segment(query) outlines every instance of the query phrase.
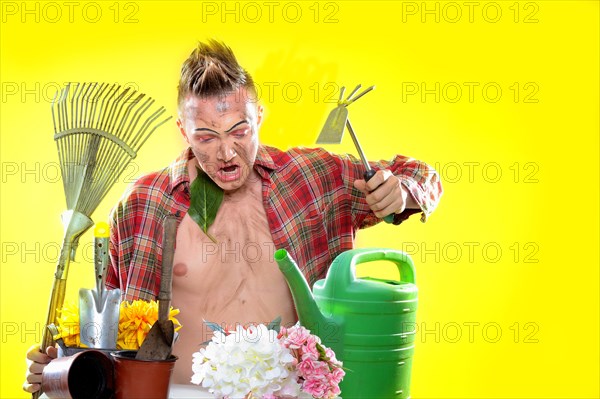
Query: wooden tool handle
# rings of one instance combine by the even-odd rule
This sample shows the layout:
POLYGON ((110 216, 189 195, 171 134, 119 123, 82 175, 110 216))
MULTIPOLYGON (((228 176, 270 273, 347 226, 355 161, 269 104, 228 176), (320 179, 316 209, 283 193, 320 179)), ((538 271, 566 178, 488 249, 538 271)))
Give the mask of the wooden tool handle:
POLYGON ((166 321, 168 318, 171 300, 172 284, 172 278, 173 262, 175 246, 177 225, 177 218, 173 215, 169 215, 165 217, 163 225, 163 247, 162 254, 161 277, 160 290, 158 298, 159 302, 159 321, 166 321))
MULTIPOLYGON (((57 313, 63 307, 66 290, 67 274, 70 261, 70 256, 73 245, 73 241, 65 240, 62 247, 56 270, 52 289, 49 302, 48 311, 42 334, 42 341, 40 347, 40 352, 45 353, 48 346, 54 345, 54 340, 52 336, 49 332, 46 327, 52 323, 56 323, 57 313)), ((32 394, 32 399, 37 399, 42 393, 42 388, 40 390, 32 394)))
MULTIPOLYGON (((60 279, 55 279, 54 282, 50 301, 48 314, 45 326, 55 323, 57 314, 57 308, 62 307, 64 300, 66 289, 66 280, 60 279)), ((46 353, 46 348, 54 344, 53 335, 44 327, 42 334, 42 342, 40 346, 40 352, 46 353)), ((42 388, 40 390, 32 394, 32 399, 38 399, 42 393, 42 388)))

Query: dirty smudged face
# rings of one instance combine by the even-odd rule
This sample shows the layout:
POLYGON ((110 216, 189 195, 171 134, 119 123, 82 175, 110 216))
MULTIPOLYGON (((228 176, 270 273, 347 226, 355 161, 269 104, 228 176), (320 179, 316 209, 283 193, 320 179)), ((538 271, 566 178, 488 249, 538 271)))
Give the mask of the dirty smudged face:
POLYGON ((193 95, 188 95, 179 109, 180 117, 177 123, 183 136, 190 146, 202 170, 219 186, 225 191, 235 191, 246 184, 256 158, 258 147, 258 130, 262 117, 262 107, 258 106, 252 96, 242 87, 230 94, 205 98, 199 98, 193 95))

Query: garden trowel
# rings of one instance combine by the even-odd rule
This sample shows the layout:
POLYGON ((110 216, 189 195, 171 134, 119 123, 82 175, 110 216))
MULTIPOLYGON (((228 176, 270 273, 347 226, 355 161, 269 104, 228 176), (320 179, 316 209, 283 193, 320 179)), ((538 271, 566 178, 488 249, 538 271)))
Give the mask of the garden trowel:
POLYGON ((120 289, 106 290, 105 283, 109 265, 109 225, 103 222, 96 224, 94 231, 94 257, 96 290, 80 289, 79 294, 80 338, 82 343, 91 348, 100 348, 109 349, 116 348, 118 330, 121 295, 120 289))
POLYGON ((144 340, 137 353, 135 358, 139 360, 166 360, 170 357, 175 336, 173 321, 169 319, 171 301, 172 283, 172 274, 175 245, 177 226, 177 218, 173 215, 167 215, 164 222, 160 289, 158 299, 158 319, 153 325, 144 340))
MULTIPOLYGON (((348 117, 348 113, 347 106, 374 89, 374 85, 369 87, 355 97, 352 96, 360 89, 361 85, 359 84, 344 101, 343 96, 346 88, 341 87, 338 103, 335 109, 331 111, 317 139, 317 144, 337 144, 341 143, 345 129, 347 127, 362 162, 365 167, 364 180, 368 181, 375 175, 376 171, 372 169, 367 160, 362 149, 348 117)), ((388 223, 392 223, 395 215, 388 215, 383 219, 388 223)))

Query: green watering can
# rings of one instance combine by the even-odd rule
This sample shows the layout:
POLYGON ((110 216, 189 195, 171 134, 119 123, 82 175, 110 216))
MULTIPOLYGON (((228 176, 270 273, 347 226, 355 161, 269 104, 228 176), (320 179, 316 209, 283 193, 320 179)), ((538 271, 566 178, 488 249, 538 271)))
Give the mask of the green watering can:
POLYGON ((314 285, 312 294, 300 268, 284 249, 276 250, 275 258, 289 285, 301 324, 320 337, 324 345, 331 347, 335 352, 338 359, 342 360, 346 375, 340 386, 342 399, 364 399, 409 398, 412 360, 414 349, 416 310, 418 301, 414 265, 408 254, 396 250, 376 248, 350 250, 342 253, 334 260, 324 280, 317 281, 314 285), (399 281, 356 277, 356 264, 379 260, 391 261, 397 265, 401 277, 399 281))

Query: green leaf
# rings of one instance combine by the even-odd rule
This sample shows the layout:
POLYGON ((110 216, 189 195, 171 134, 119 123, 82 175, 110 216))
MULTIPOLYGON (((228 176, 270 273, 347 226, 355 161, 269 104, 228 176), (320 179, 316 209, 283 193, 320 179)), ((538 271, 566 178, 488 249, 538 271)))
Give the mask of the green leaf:
POLYGON ((317 343, 316 346, 316 348, 320 356, 319 359, 323 360, 328 361, 330 360, 328 356, 326 354, 325 350, 322 345, 321 345, 317 343))
POLYGON ((226 333, 224 329, 219 325, 218 324, 213 322, 207 321, 203 319, 203 322, 213 331, 217 331, 225 334, 226 333))
POLYGON ((270 322, 268 326, 267 325, 268 330, 272 330, 278 332, 279 332, 282 318, 279 316, 277 318, 270 322))
POLYGON ((207 232, 214 221, 217 213, 222 202, 224 194, 222 189, 199 168, 196 166, 197 176, 190 186, 190 194, 191 198, 190 205, 188 212, 190 216, 199 226, 202 230, 212 241, 216 243, 216 239, 207 232))

